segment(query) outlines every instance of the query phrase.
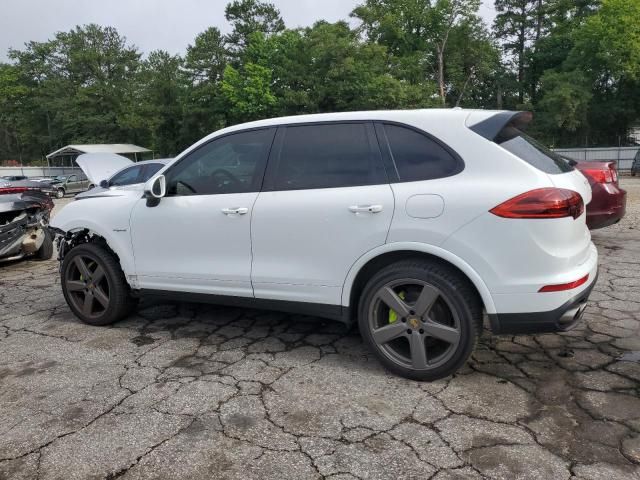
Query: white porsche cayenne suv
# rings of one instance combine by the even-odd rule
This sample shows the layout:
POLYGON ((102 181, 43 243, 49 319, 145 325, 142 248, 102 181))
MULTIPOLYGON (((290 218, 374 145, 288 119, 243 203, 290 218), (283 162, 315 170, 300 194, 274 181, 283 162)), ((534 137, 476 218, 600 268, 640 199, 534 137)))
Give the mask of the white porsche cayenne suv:
POLYGON ((597 277, 597 253, 585 223, 585 205, 592 199, 588 180, 568 162, 523 133, 532 116, 522 111, 435 110, 357 112, 279 118, 238 125, 215 132, 186 150, 139 189, 125 190, 109 195, 88 195, 65 206, 51 224, 58 237, 62 288, 70 309, 87 324, 106 325, 126 317, 140 295, 165 296, 181 300, 268 308, 335 319, 350 324, 357 321, 364 340, 388 370, 413 379, 433 380, 453 373, 468 359, 487 315, 492 333, 505 334, 564 331, 579 321, 597 277))

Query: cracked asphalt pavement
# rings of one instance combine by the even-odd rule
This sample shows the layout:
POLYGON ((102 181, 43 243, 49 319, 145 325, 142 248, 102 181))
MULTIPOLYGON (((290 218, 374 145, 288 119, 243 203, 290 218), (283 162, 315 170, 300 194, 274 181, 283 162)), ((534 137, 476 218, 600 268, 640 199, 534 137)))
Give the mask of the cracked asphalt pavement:
POLYGON ((629 215, 618 225, 592 233, 600 253, 601 274, 582 323, 570 333, 495 338, 485 332, 470 362, 456 376, 432 383, 417 383, 387 374, 363 345, 358 334, 332 322, 273 312, 190 304, 142 303, 134 316, 108 329, 81 324, 70 312, 61 294, 56 262, 23 261, 0 266, 0 479, 172 478, 207 479, 484 479, 640 479, 640 179, 622 179, 629 192, 629 215))

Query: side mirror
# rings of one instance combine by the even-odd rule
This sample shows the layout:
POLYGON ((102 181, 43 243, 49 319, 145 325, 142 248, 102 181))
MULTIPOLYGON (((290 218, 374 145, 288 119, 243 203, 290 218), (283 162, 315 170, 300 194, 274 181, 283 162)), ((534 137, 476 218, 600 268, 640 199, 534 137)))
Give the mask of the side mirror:
POLYGON ((109 188, 109 182, 106 180, 101 180, 99 184, 100 187, 105 189, 109 188))
POLYGON ((147 207, 155 207, 160 203, 160 199, 166 195, 166 179, 164 175, 160 175, 149 180, 145 185, 145 196, 147 200, 147 207))

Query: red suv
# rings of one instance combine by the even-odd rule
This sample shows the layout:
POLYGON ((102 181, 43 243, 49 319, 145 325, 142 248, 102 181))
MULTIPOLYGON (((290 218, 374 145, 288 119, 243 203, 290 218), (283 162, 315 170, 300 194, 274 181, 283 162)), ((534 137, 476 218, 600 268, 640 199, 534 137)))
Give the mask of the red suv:
POLYGON ((591 230, 607 227, 620 221, 624 216, 626 209, 626 191, 620 188, 618 184, 618 174, 615 162, 579 162, 574 166, 583 173, 590 183, 593 193, 592 200, 587 206, 587 225, 591 230))

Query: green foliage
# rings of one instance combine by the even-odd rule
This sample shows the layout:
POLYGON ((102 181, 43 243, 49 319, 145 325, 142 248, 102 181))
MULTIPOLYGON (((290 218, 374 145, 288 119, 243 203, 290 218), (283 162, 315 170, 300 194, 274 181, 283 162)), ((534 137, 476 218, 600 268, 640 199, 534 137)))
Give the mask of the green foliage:
POLYGON ((543 95, 537 107, 541 112, 536 121, 538 132, 544 137, 548 137, 550 131, 553 138, 544 138, 552 144, 558 142, 562 143, 574 133, 585 130, 589 105, 592 96, 590 86, 579 71, 559 72, 548 71, 541 79, 543 95))
POLYGON ((259 0, 233 0, 225 9, 230 33, 224 36, 216 26, 199 33, 182 58, 159 50, 144 56, 113 28, 89 24, 55 34, 49 41, 28 43, 21 49, 9 51, 10 64, 0 64, 0 159, 36 160, 55 148, 71 143, 139 143, 164 156, 174 155, 208 133, 234 123, 274 116, 335 111, 453 106, 481 108, 525 108, 535 111, 534 133, 555 146, 623 143, 629 125, 640 120, 640 3, 636 0, 495 0, 497 14, 492 33, 478 16, 479 0, 362 0, 352 13, 356 28, 343 20, 332 24, 322 20, 307 28, 286 29, 277 7, 259 0))
POLYGON ((261 32, 267 35, 275 34, 285 29, 285 24, 281 17, 278 9, 272 4, 263 2, 256 0, 234 0, 225 8, 225 18, 230 23, 233 28, 232 32, 227 38, 227 42, 234 51, 238 51, 245 47, 251 34, 255 32, 261 32))
POLYGON ((580 29, 575 32, 575 45, 570 55, 569 62, 586 68, 588 72, 595 77, 607 76, 616 79, 624 76, 633 79, 640 77, 640 3, 636 0, 603 0, 602 5, 597 14, 591 16, 580 29))
POLYGON ((266 116, 277 101, 270 88, 272 74, 271 70, 263 66, 250 63, 246 63, 240 72, 230 65, 225 68, 224 76, 221 86, 222 93, 229 104, 233 122, 243 122, 258 119, 266 116))

